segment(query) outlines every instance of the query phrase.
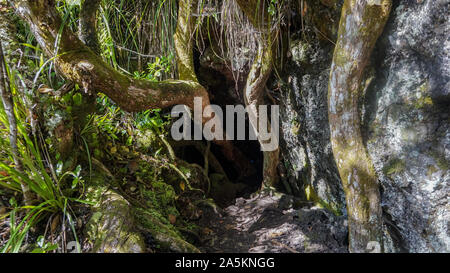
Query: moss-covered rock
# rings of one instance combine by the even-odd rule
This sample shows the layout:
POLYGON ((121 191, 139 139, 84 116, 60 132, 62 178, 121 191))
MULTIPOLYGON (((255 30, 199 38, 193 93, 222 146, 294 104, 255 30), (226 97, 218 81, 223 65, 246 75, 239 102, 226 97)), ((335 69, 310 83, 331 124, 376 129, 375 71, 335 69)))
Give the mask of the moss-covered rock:
POLYGON ((151 234, 155 238, 159 245, 158 246, 162 252, 169 252, 196 253, 200 252, 196 247, 189 243, 184 240, 181 235, 175 227, 163 216, 158 211, 154 209, 149 209, 137 208, 132 211, 139 225, 140 229, 151 234))
POLYGON ((140 253, 145 252, 146 248, 142 235, 134 230, 134 219, 129 202, 120 195, 111 190, 109 190, 105 187, 92 187, 88 189, 88 200, 96 202, 94 208, 94 212, 87 224, 86 233, 88 239, 92 245, 92 252, 99 253, 140 253))

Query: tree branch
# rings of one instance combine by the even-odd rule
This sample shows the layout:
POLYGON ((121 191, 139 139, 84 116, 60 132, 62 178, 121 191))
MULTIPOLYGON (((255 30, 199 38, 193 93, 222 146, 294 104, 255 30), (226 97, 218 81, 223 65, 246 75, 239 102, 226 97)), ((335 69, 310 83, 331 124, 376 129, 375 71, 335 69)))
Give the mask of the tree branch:
POLYGON ((87 92, 101 92, 105 94, 126 111, 133 112, 145 110, 151 108, 165 108, 179 104, 184 104, 193 108, 194 97, 202 97, 204 106, 209 105, 209 97, 207 92, 198 82, 189 80, 172 80, 157 82, 153 82, 131 78, 120 73, 107 64, 81 41, 67 27, 63 25, 60 17, 55 8, 55 0, 16 0, 14 2, 17 13, 29 23, 31 29, 39 44, 48 57, 55 57, 55 63, 60 73, 68 80, 75 82, 87 92))

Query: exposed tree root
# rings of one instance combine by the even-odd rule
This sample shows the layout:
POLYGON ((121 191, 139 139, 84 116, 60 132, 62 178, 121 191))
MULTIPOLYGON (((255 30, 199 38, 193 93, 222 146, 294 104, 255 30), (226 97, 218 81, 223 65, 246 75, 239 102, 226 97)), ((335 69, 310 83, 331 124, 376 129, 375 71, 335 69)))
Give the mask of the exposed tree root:
MULTIPOLYGON (((181 252, 189 252, 196 253, 201 252, 196 247, 182 239, 178 234, 171 230, 157 218, 150 213, 147 212, 146 209, 153 209, 135 198, 129 196, 126 192, 121 189, 112 173, 99 161, 93 158, 91 163, 113 181, 112 183, 113 187, 120 192, 133 207, 135 217, 139 218, 141 223, 145 223, 145 226, 140 225, 136 228, 142 232, 149 232, 161 245, 166 251, 181 252)), ((187 178, 183 175, 186 180, 187 178)))

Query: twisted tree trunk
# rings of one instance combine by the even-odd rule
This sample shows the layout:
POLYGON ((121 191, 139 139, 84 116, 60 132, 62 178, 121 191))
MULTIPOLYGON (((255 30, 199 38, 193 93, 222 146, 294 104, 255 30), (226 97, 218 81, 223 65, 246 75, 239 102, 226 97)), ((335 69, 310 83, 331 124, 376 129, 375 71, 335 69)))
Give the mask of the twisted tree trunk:
MULTIPOLYGON (((264 0, 237 0, 237 3, 249 19, 253 26, 262 33, 259 38, 258 52, 254 60, 248 75, 244 91, 244 99, 247 106, 249 106, 249 120, 253 128, 258 129, 258 121, 260 117, 259 108, 262 102, 264 92, 267 81, 272 71, 274 63, 273 48, 273 42, 274 34, 271 29, 271 18, 267 11, 267 7, 264 0)), ((263 186, 274 187, 279 180, 277 169, 279 162, 279 149, 277 149, 263 151, 263 186)), ((268 143, 260 138, 258 138, 261 146, 263 147, 268 143)), ((271 128, 269 120, 266 128, 271 128)), ((276 145, 278 147, 278 139, 276 145)))
POLYGON ((335 48, 330 77, 328 98, 329 110, 329 119, 333 152, 344 188, 346 199, 349 223, 350 244, 349 248, 351 252, 365 252, 372 246, 382 251, 382 214, 380 202, 379 184, 370 158, 363 143, 360 125, 361 124, 358 103, 362 94, 361 82, 365 68, 375 44, 381 34, 390 12, 391 0, 346 0, 343 7, 341 17, 337 43, 335 48))

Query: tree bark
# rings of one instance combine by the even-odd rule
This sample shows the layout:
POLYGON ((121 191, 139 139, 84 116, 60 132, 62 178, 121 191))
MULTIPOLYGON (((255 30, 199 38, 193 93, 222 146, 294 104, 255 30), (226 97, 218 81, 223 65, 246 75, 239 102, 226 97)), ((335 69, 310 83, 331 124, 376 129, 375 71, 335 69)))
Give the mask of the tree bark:
POLYGON ((196 7, 198 3, 198 0, 179 0, 179 10, 178 15, 176 32, 174 36, 174 40, 177 57, 177 63, 178 69, 179 79, 193 81, 198 82, 194 67, 193 54, 193 35, 195 26, 195 22, 194 17, 191 16, 196 7))
POLYGON ((97 12, 100 6, 101 0, 85 0, 81 6, 80 14, 79 19, 79 32, 78 36, 81 41, 93 51, 97 54, 101 53, 100 52, 100 47, 98 39, 97 28, 97 12))
POLYGON ((382 214, 380 202, 379 184, 370 158, 363 143, 360 126, 361 122, 358 103, 362 94, 361 82, 364 70, 369 60, 371 53, 378 38, 381 34, 390 12, 391 0, 366 1, 358 0, 346 0, 343 7, 341 16, 337 42, 334 53, 330 76, 328 100, 329 110, 329 118, 332 148, 346 196, 349 225, 350 245, 348 249, 352 252, 366 252, 369 246, 378 243, 382 251, 382 214))
MULTIPOLYGON (((271 29, 271 19, 264 4, 264 0, 237 0, 237 3, 249 19, 253 26, 262 33, 260 37, 257 54, 250 69, 244 91, 244 99, 247 106, 249 106, 249 120, 254 129, 258 128, 259 110, 263 97, 264 92, 267 81, 272 71, 274 63, 273 60, 273 40, 274 34, 271 29)), ((263 151, 263 186, 274 187, 278 181, 279 148, 272 151, 263 151)), ((260 138, 259 140, 262 147, 265 143, 260 138)), ((267 128, 270 128, 270 121, 267 128)))

